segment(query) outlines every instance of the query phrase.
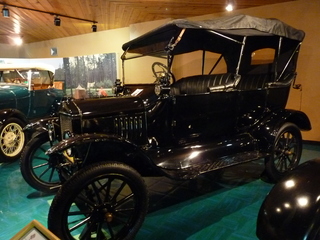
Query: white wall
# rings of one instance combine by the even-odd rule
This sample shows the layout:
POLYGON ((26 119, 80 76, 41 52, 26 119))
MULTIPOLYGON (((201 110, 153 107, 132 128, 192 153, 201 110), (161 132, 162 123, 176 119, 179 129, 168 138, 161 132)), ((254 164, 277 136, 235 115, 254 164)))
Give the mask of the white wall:
POLYGON ((92 33, 70 37, 65 38, 55 39, 48 41, 26 44, 20 52, 20 57, 25 58, 48 58, 52 57, 50 53, 51 48, 55 47, 58 51, 58 55, 54 57, 66 57, 88 55, 96 54, 101 53, 109 53, 111 52, 122 53, 121 47, 123 43, 127 41, 129 37, 129 28, 121 28, 117 29, 92 33))
POLYGON ((22 47, 18 46, 13 46, 6 44, 0 44, 0 58, 19 58, 20 56, 19 52, 22 47))

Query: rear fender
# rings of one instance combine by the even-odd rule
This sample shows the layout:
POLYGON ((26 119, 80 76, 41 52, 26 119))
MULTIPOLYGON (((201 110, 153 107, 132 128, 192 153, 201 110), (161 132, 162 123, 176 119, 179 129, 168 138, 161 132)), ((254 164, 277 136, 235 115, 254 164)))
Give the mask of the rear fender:
POLYGON ((140 147, 129 141, 116 135, 100 134, 82 134, 63 140, 52 147, 45 153, 49 155, 60 154, 64 154, 69 151, 73 155, 73 151, 81 155, 82 166, 95 162, 102 161, 116 161, 125 163, 137 170, 142 176, 149 176, 162 175, 161 172, 153 162, 140 147))
POLYGON ((309 119, 307 115, 301 111, 284 109, 278 112, 274 112, 268 116, 252 131, 252 135, 256 137, 260 141, 260 145, 264 149, 268 150, 272 147, 278 132, 281 127, 285 122, 290 122, 296 125, 299 129, 303 131, 307 131, 311 130, 311 124, 309 119))

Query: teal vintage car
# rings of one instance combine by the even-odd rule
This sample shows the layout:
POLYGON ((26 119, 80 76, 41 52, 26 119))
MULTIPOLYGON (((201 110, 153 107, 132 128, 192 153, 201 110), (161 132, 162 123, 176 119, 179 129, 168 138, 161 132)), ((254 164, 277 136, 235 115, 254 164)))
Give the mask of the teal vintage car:
POLYGON ((54 86, 54 69, 52 66, 43 64, 0 64, 0 162, 10 162, 18 159, 29 136, 26 135, 23 131, 24 126, 30 122, 54 114, 64 94, 62 89, 56 89, 54 86))

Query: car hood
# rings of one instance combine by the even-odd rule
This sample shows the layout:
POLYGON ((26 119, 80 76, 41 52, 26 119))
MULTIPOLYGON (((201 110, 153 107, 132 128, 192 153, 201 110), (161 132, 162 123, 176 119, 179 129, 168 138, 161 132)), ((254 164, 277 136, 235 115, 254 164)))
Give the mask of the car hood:
POLYGON ((0 100, 1 100, 5 99, 6 101, 13 98, 13 99, 22 98, 28 95, 29 93, 27 86, 23 85, 17 85, 5 84, 1 84, 0 87, 0 100))
POLYGON ((84 118, 95 116, 95 117, 113 115, 124 114, 132 112, 141 112, 145 110, 144 105, 142 99, 138 97, 110 97, 106 98, 96 99, 72 100, 64 101, 59 113, 76 117, 77 116, 84 118))

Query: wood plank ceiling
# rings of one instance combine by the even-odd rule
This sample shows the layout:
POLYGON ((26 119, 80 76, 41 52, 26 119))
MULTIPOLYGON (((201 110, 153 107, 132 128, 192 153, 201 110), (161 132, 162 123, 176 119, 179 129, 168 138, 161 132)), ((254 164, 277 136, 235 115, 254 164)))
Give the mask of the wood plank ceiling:
MULTIPOLYGON (((185 18, 226 11, 225 8, 227 0, 10 0, 0 1, 0 6, 2 10, 4 6, 10 11, 10 17, 4 17, 0 14, 0 43, 11 44, 14 37, 22 37, 24 43, 30 43, 83 34, 92 32, 91 26, 95 21, 97 26, 97 31, 126 27, 131 24, 163 19, 170 18, 174 19, 181 18, 185 18), (60 16, 61 22, 61 26, 54 26, 54 20, 55 14, 60 16)), ((253 7, 290 1, 291 0, 232 0, 236 4, 235 8, 240 9, 253 7)))

